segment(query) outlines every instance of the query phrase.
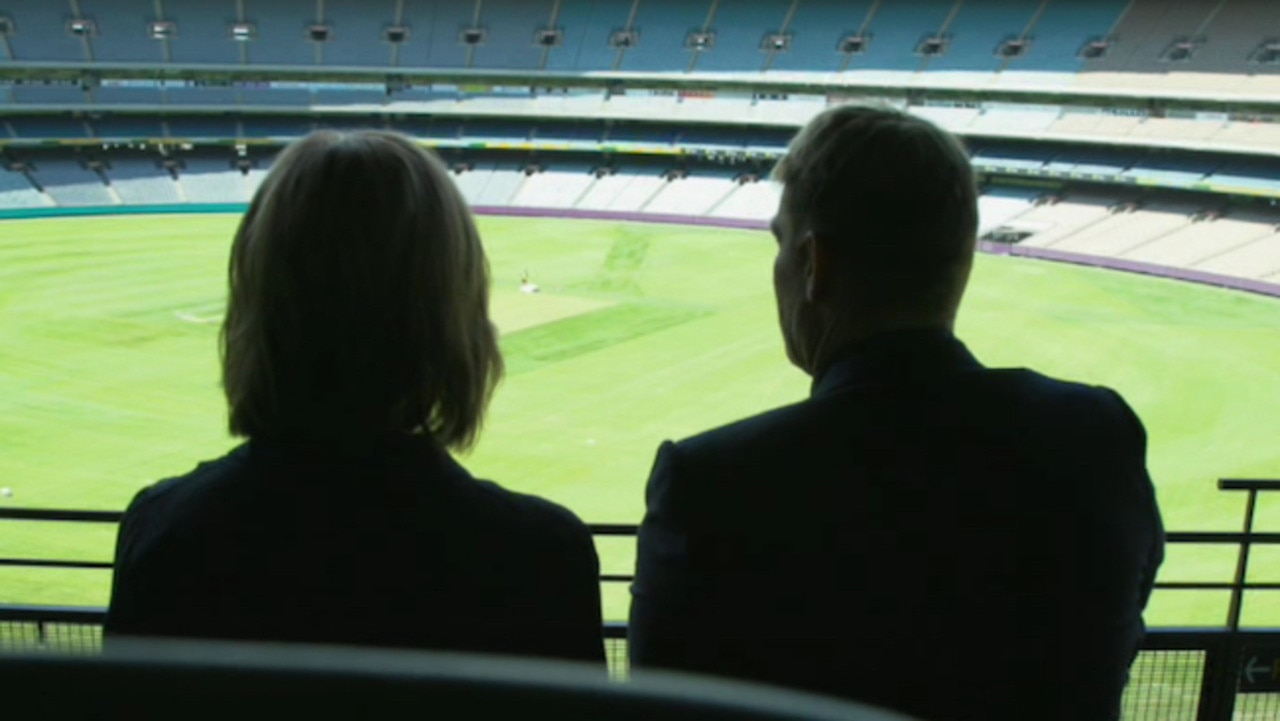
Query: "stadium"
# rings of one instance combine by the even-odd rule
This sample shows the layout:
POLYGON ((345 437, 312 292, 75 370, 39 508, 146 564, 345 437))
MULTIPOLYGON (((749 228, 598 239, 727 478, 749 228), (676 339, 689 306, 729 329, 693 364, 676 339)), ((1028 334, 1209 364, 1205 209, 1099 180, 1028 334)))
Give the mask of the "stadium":
POLYGON ((883 102, 930 120, 964 139, 980 181, 980 256, 957 330, 986 365, 1023 367, 1118 389, 1144 419, 1150 440, 1148 460, 1171 541, 1146 618, 1151 631, 1125 696, 1125 719, 1274 719, 1280 716, 1280 688, 1246 673, 1259 658, 1279 658, 1280 499, 1266 497, 1279 477, 1280 226, 1280 5, 1266 0, 186 0, 0 0, 0 651, 98 649, 118 513, 141 487, 230 449, 216 353, 230 239, 244 209, 282 146, 317 129, 387 128, 408 134, 440 155, 477 215, 493 274, 492 302, 507 368, 479 445, 465 462, 478 476, 559 501, 596 527, 613 673, 625 677, 625 618, 645 481, 658 444, 805 397, 809 380, 785 361, 769 279, 774 247, 767 230, 781 191, 768 174, 797 129, 823 109, 843 102, 883 102))

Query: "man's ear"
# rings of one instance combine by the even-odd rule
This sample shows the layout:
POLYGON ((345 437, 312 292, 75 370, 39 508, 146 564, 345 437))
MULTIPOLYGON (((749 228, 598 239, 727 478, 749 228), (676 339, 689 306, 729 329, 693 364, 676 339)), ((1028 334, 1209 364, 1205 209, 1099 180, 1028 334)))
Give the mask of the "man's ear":
POLYGON ((831 295, 834 270, 830 242, 825 234, 819 234, 811 231, 804 236, 802 251, 805 255, 805 289, 806 299, 811 302, 824 300, 831 295))

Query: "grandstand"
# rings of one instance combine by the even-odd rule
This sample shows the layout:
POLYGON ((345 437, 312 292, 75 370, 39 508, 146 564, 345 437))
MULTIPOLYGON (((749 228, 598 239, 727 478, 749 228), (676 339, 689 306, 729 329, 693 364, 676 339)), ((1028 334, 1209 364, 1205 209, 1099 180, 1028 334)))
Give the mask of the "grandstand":
POLYGON ((317 4, 272 0, 0 1, 0 217, 38 217, 66 213, 233 209, 251 199, 281 145, 316 129, 386 128, 411 134, 441 154, 465 198, 482 212, 615 218, 764 228, 778 207, 779 189, 768 173, 797 128, 830 105, 851 100, 882 101, 935 122, 965 138, 981 182, 980 233, 985 251, 1116 268, 1280 295, 1280 4, 1270 0, 1167 2, 1160 0, 619 0, 329 0, 317 4))

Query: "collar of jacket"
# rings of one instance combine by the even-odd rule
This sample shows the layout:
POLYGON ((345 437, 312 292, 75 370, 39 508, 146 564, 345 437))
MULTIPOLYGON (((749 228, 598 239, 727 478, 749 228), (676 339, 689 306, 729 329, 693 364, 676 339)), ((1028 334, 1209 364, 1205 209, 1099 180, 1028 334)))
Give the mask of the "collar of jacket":
POLYGON ((815 378, 811 387, 811 397, 820 397, 834 393, 852 386, 896 382, 912 382, 958 372, 981 369, 982 366, 961 341, 949 331, 940 328, 896 331, 879 334, 853 345, 820 376, 815 378))

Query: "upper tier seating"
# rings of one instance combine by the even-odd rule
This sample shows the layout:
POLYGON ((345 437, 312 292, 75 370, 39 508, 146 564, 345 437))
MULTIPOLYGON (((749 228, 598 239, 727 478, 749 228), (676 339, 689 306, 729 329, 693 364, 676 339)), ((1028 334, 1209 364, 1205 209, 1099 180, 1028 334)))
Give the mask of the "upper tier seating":
MULTIPOLYGON (((95 62, 104 63, 466 68, 527 71, 748 72, 919 72, 979 77, 1000 71, 1028 71, 1063 82, 1112 83, 1125 74, 1142 73, 1177 84, 1170 72, 1280 75, 1280 67, 1251 63, 1250 56, 1280 22, 1280 5, 1270 0, 1179 3, 1152 0, 926 0, 875 3, 871 0, 559 0, 331 0, 319 4, 272 0, 85 0, 71 5, 40 0, 9 0, 1 9, 16 29, 0 46, 0 62, 95 62), (1086 62, 1080 54, 1086 43, 1110 37, 1107 53, 1086 62), (1192 35, 1198 37, 1186 58, 1170 59, 1169 49, 1192 35), (937 53, 927 52, 921 42, 931 37, 939 40, 937 53), (841 47, 850 35, 863 39, 861 48, 841 47), (151 22, 172 23, 153 37, 151 22), (1011 40, 1021 41, 1020 51, 1001 50, 1011 40), (706 33, 702 46, 690 41, 694 33, 706 33)), ((37 89, 18 102, 60 102, 51 95, 84 92, 72 87, 47 95, 37 89)))

